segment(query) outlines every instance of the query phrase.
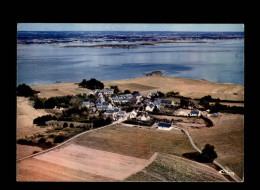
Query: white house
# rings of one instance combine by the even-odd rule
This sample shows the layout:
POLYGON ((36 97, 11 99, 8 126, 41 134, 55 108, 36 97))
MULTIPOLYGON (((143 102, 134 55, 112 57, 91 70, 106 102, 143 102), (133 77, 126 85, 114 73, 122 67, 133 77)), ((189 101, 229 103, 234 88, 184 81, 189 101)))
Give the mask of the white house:
POLYGON ((155 104, 148 104, 150 105, 146 106, 145 110, 149 112, 152 112, 155 106, 153 105, 155 104))
POLYGON ((158 129, 160 130, 164 130, 169 131, 173 129, 172 125, 169 123, 158 123, 158 129))
POLYGON ((196 111, 192 110, 192 112, 191 110, 189 116, 196 116, 194 117, 199 116, 202 114, 198 111, 196 111))
POLYGON ((54 109, 58 111, 61 111, 65 109, 63 107, 59 107, 55 106, 54 109))
POLYGON ((108 96, 113 94, 114 93, 114 89, 110 89, 106 88, 105 90, 104 88, 103 94, 108 96))
POLYGON ((82 106, 83 107, 87 107, 88 109, 91 105, 91 102, 89 101, 83 101, 82 106))
POLYGON ((158 93, 156 92, 151 92, 147 95, 147 99, 148 97, 149 99, 154 96, 158 95, 158 93))
POLYGON ((124 111, 119 111, 118 114, 119 117, 124 118, 126 116, 126 112, 124 111))
POLYGON ((134 94, 134 96, 136 99, 140 101, 140 100, 142 97, 143 96, 139 93, 135 93, 137 94, 134 94))
POLYGON ((130 119, 136 118, 137 114, 136 110, 133 110, 130 114, 130 116, 129 114, 130 119))
POLYGON ((141 116, 140 120, 143 121, 149 121, 151 119, 149 115, 147 114, 145 114, 141 116))

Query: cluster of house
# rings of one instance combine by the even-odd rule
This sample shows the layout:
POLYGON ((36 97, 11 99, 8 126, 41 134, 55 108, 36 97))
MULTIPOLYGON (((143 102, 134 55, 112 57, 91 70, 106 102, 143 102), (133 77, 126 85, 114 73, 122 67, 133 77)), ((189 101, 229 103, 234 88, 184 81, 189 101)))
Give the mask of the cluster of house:
POLYGON ((145 107, 145 111, 152 112, 154 110, 155 106, 159 109, 162 107, 164 107, 166 105, 174 105, 174 102, 171 100, 161 99, 158 98, 154 99, 153 103, 151 100, 152 99, 147 99, 143 102, 148 106, 145 107))
MULTIPOLYGON (((169 106, 171 105, 176 106, 178 105, 171 100, 156 98, 151 98, 159 94, 156 92, 152 92, 148 94, 146 98, 139 93, 133 94, 119 94, 116 96, 112 96, 114 93, 114 89, 105 89, 102 91, 98 90, 94 90, 94 91, 90 93, 94 95, 98 98, 96 102, 84 101, 83 100, 82 107, 86 107, 95 113, 98 111, 104 111, 104 119, 109 118, 115 121, 124 118, 128 117, 130 119, 136 119, 142 121, 148 121, 151 119, 148 113, 154 111, 155 107, 159 110, 167 105, 169 106), (122 103, 126 103, 146 105, 140 114, 138 114, 138 110, 134 109, 131 113, 127 113, 119 108, 122 103)), ((200 111, 180 109, 174 114, 181 116, 195 116, 197 117, 201 115, 200 111)), ((170 130, 173 128, 171 124, 167 123, 158 123, 158 129, 165 130, 170 130)), ((61 110, 64 108, 59 107, 55 107, 56 110, 61 110)), ((214 116, 218 116, 217 114, 211 115, 214 116)))

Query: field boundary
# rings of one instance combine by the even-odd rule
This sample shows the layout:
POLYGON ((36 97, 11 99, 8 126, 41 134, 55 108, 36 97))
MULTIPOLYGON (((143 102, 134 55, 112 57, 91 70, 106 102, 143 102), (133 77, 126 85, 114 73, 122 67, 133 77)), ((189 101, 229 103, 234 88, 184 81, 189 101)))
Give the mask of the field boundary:
POLYGON ((50 151, 60 147, 74 139, 86 133, 94 131, 105 128, 106 127, 112 126, 113 125, 118 124, 124 121, 125 120, 127 119, 125 118, 120 120, 119 120, 112 123, 108 125, 94 129, 82 132, 83 133, 78 134, 67 140, 49 149, 33 154, 17 159, 16 161, 20 161, 26 159, 26 158, 30 158, 36 156, 50 151))
MULTIPOLYGON (((234 172, 229 169, 222 166, 221 164, 214 160, 213 163, 214 164, 220 168, 222 172, 223 171, 227 171, 229 172, 224 172, 228 175, 235 181, 238 182, 243 182, 243 180, 241 180, 237 175, 236 176, 234 172), (233 173, 234 175, 231 174, 233 173)), ((203 153, 202 152, 195 144, 190 135, 188 131, 180 127, 174 126, 174 128, 179 129, 185 134, 188 136, 190 142, 194 149, 195 148, 199 153, 203 153)))

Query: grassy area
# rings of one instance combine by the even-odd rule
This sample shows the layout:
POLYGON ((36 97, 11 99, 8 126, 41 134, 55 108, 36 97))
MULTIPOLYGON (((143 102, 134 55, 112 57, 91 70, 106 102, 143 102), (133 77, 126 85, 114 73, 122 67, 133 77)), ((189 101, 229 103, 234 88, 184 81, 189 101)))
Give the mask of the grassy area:
POLYGON ((160 153, 154 162, 153 162, 141 171, 134 174, 125 179, 125 181, 165 181, 186 182, 215 182, 228 181, 224 177, 212 168, 203 164, 181 158, 177 156, 166 154, 160 153))
POLYGON ((243 178, 244 164, 244 124, 243 119, 244 121, 244 115, 240 114, 235 114, 223 113, 218 117, 211 117, 210 119, 213 121, 214 125, 212 128, 206 128, 196 129, 186 128, 192 137, 196 145, 201 149, 208 143, 215 146, 215 150, 218 155, 217 161, 224 166, 229 168, 236 173, 239 177, 243 178))
POLYGON ((154 152, 162 152, 176 155, 180 156, 184 153, 191 152, 195 150, 190 144, 188 137, 178 130, 173 130, 170 132, 155 130, 143 129, 128 127, 121 125, 115 125, 108 127, 101 130, 94 131, 90 133, 85 134, 73 140, 77 144, 88 147, 92 148, 121 154, 135 157, 140 158, 148 159, 152 156, 154 152))

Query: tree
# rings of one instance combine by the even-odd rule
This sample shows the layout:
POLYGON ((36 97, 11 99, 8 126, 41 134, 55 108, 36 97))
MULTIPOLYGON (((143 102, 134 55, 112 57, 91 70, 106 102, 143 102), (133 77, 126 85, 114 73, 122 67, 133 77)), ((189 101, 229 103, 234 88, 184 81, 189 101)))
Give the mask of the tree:
POLYGON ((184 99, 181 99, 180 102, 180 106, 183 107, 188 107, 189 103, 189 101, 184 99))
POLYGON ((82 88, 87 88, 92 90, 97 89, 102 89, 104 88, 104 84, 100 81, 96 80, 95 78, 91 78, 90 80, 86 81, 86 79, 82 79, 84 80, 80 83, 79 82, 79 86, 84 87, 82 88))
POLYGON ((130 94, 131 92, 130 91, 126 89, 124 92, 124 94, 130 94))
POLYGON ((140 92, 138 91, 133 91, 132 95, 134 95, 140 92))
POLYGON ((54 138, 54 143, 60 143, 64 141, 65 139, 66 138, 62 135, 59 135, 54 138))
POLYGON ((63 125, 63 129, 64 128, 68 127, 68 123, 65 122, 63 125))
POLYGON ((32 90, 31 87, 23 83, 24 84, 18 85, 17 89, 16 87, 16 92, 17 96, 22 96, 26 97, 35 96, 33 95, 40 92, 38 91, 32 90))
POLYGON ((216 159, 217 158, 217 154, 214 149, 215 147, 212 145, 208 144, 207 143, 202 151, 201 156, 202 161, 207 162, 213 162, 215 158, 216 159))
POLYGON ((41 138, 38 140, 38 144, 43 144, 47 141, 46 140, 45 138, 41 138))
POLYGON ((118 89, 118 86, 110 86, 111 89, 114 89, 114 94, 117 94, 121 91, 118 89))
POLYGON ((74 128, 74 124, 72 122, 69 126, 70 128, 74 128))

